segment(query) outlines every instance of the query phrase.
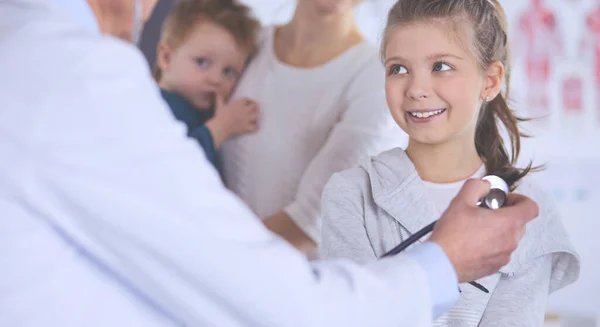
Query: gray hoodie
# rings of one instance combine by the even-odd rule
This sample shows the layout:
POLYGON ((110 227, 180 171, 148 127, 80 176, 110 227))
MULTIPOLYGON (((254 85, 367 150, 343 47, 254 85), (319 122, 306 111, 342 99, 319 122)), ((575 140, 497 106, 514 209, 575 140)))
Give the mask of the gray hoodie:
MULTIPOLYGON (((396 148, 369 159, 359 167, 334 174, 323 191, 320 255, 324 258, 346 258, 362 263, 372 262, 415 232, 439 218, 439 214, 413 164, 402 149, 396 148)), ((460 285, 462 292, 454 308, 435 321, 435 326, 543 326, 547 298, 549 294, 574 282, 579 277, 580 263, 562 223, 559 211, 551 195, 527 177, 520 181, 515 193, 521 193, 535 200, 540 208, 540 216, 529 224, 526 232, 518 248, 512 256, 511 261, 497 273, 477 281, 491 291, 488 295, 468 284, 460 285)))

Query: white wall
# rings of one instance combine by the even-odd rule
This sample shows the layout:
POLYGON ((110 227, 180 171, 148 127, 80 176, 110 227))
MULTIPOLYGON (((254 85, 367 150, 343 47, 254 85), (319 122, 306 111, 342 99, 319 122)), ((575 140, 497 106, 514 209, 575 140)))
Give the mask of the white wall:
MULTIPOLYGON (((532 114, 526 101, 528 94, 536 94, 542 86, 527 79, 525 66, 523 62, 529 46, 536 46, 535 41, 541 41, 539 47, 532 49, 543 55, 549 53, 552 58, 549 67, 551 71, 547 86, 550 98, 546 123, 529 125, 529 131, 534 132, 537 137, 524 143, 523 160, 531 158, 540 163, 548 162, 548 169, 537 176, 544 185, 555 194, 564 215, 564 222, 582 258, 583 264, 581 278, 577 283, 552 295, 548 310, 555 312, 573 312, 600 316, 600 214, 600 194, 600 99, 600 91, 594 82, 592 50, 581 52, 579 47, 583 38, 592 38, 591 34, 585 31, 585 14, 590 12, 592 7, 600 5, 600 0, 547 0, 544 5, 555 15, 558 31, 556 37, 540 34, 533 40, 527 38, 526 33, 518 28, 519 17, 533 1, 501 0, 507 12, 511 27, 510 41, 514 44, 514 67, 512 83, 513 101, 523 114, 532 114), (578 112, 569 112, 563 109, 563 79, 568 76, 576 76, 582 79, 582 110, 578 112)), ((361 29, 371 40, 378 42, 388 8, 395 1, 385 0, 364 2, 355 12, 361 29)), ((295 2, 278 0, 245 0, 254 8, 256 13, 265 24, 284 22, 290 18, 295 2)), ((596 43, 600 47, 600 35, 596 35, 596 43)))

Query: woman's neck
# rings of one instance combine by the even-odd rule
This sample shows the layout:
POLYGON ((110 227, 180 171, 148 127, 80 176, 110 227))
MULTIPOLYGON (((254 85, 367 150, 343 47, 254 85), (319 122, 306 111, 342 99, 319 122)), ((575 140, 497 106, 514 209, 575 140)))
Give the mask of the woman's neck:
POLYGON ((322 65, 333 59, 364 40, 356 25, 352 11, 325 16, 309 7, 300 1, 291 21, 277 29, 275 33, 274 50, 279 60, 289 65, 304 68, 308 68, 322 65))
POLYGON ((474 142, 467 143, 456 140, 434 145, 420 143, 411 139, 406 150, 407 155, 409 156, 421 178, 426 181, 437 183, 449 183, 459 181, 467 178, 473 175, 482 165, 482 161, 477 153, 474 142))

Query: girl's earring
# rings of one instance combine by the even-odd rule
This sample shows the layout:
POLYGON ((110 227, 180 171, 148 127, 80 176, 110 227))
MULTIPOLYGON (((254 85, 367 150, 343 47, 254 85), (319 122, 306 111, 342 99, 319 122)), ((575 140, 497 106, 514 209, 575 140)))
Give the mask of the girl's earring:
POLYGON ((485 100, 486 102, 490 102, 491 100, 491 99, 488 95, 485 100))

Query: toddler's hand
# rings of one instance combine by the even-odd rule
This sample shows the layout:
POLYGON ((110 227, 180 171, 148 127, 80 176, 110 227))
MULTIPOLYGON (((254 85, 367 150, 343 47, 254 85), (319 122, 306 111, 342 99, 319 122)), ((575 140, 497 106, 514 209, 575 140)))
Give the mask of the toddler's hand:
POLYGON ((215 144, 215 147, 219 147, 224 141, 232 137, 246 133, 255 132, 258 128, 259 113, 257 103, 247 98, 241 98, 229 103, 225 103, 222 96, 217 95, 215 101, 215 112, 214 117, 207 122, 206 125, 212 133, 215 144))

